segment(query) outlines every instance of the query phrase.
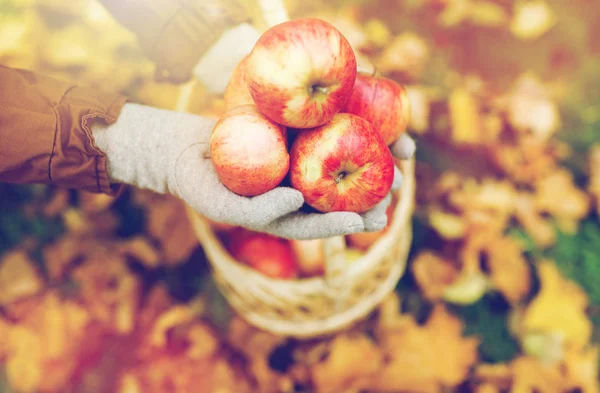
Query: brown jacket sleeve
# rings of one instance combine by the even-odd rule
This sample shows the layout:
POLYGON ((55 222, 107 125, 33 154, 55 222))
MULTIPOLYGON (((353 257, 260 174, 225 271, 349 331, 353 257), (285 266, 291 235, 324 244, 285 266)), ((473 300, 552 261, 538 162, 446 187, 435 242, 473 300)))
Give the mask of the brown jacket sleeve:
POLYGON ((117 190, 111 184, 107 173, 105 155, 94 144, 90 129, 91 121, 115 122, 126 99, 121 95, 109 94, 63 82, 28 71, 8 68, 0 65, 0 181, 11 183, 43 183, 93 192, 114 194, 117 190))
POLYGON ((99 0, 120 24, 135 34, 143 51, 157 65, 157 80, 182 83, 188 80, 194 67, 208 48, 215 43, 224 31, 243 22, 251 21, 251 5, 254 0, 99 0))

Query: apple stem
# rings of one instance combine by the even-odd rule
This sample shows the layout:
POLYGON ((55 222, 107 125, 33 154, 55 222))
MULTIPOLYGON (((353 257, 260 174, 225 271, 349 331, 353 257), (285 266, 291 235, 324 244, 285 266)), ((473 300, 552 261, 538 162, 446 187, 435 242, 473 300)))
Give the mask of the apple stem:
POLYGON ((204 152, 203 157, 205 159, 209 159, 211 158, 210 153, 211 152, 208 151, 204 152))
POLYGON ((309 91, 311 95, 315 94, 316 93, 323 93, 323 94, 327 93, 327 87, 319 85, 320 84, 314 84, 310 86, 309 91))
POLYGON ((338 174, 334 179, 334 182, 337 184, 339 184, 342 179, 347 175, 346 172, 343 171, 339 173, 338 174))

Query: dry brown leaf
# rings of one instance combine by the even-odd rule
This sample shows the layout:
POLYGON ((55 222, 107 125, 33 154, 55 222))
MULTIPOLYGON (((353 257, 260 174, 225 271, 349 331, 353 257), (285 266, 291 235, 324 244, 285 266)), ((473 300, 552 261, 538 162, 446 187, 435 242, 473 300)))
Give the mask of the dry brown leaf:
POLYGON ((485 251, 487 256, 486 260, 492 285, 497 290, 512 304, 517 304, 529 294, 531 287, 531 282, 529 266, 523 255, 523 251, 517 240, 507 236, 503 236, 491 241, 487 246, 485 251))
POLYGON ((600 382, 598 366, 600 360, 599 351, 599 347, 595 346, 581 351, 568 350, 565 355, 564 365, 565 369, 566 391, 574 391, 578 390, 584 393, 596 393, 600 392, 600 382))
POLYGON ((486 363, 480 363, 475 367, 474 374, 476 380, 487 385, 491 385, 502 391, 509 390, 512 380, 512 370, 509 364, 503 363, 488 364, 486 363))
POLYGON ((167 335, 168 331, 176 326, 186 325, 193 321, 196 316, 196 314, 193 309, 185 305, 176 305, 171 307, 164 313, 159 316, 155 322, 149 338, 150 344, 157 347, 165 347, 167 343, 167 335))
POLYGON ((198 359, 207 358, 215 355, 220 346, 220 343, 216 334, 204 324, 196 323, 189 328, 187 335, 190 345, 187 351, 187 356, 193 359, 198 359))
POLYGON ((477 360, 478 339, 462 337, 462 324, 460 320, 448 313, 443 305, 437 305, 424 326, 419 326, 414 320, 410 323, 406 323, 399 329, 383 333, 379 340, 389 360, 374 379, 373 388, 378 391, 385 392, 407 391, 416 392, 439 392, 446 388, 455 387, 465 379, 470 369, 477 360))
POLYGON ((216 392, 239 393, 251 393, 249 386, 242 373, 237 370, 221 355, 208 359, 197 360, 186 357, 184 353, 166 353, 154 356, 140 363, 134 368, 127 371, 127 380, 121 380, 119 385, 146 393, 193 393, 212 393, 216 392))
POLYGON ((392 38, 391 42, 386 46, 381 54, 375 61, 378 70, 385 74, 398 73, 405 75, 414 80, 419 78, 422 74, 431 56, 430 49, 425 39, 413 32, 406 32, 392 38))
POLYGON ((543 364, 538 360, 532 357, 527 357, 523 356, 518 358, 511 363, 513 377, 512 392, 528 392, 551 393, 560 393, 564 391, 564 381, 560 372, 556 366, 543 364))
POLYGON ((69 203, 69 194, 68 190, 64 189, 56 189, 53 194, 50 200, 44 205, 43 210, 43 214, 48 217, 54 217, 58 215, 66 209, 69 203))
POLYGON ((591 147, 590 148, 588 159, 588 167, 589 175, 588 186, 588 190, 594 199, 597 214, 600 216, 600 144, 596 144, 591 147))
POLYGON ((424 297, 430 300, 438 300, 442 298, 447 287, 455 281, 458 275, 458 271, 454 265, 446 259, 430 251, 421 251, 415 258, 411 265, 412 273, 424 297))
POLYGON ((543 248, 551 246, 555 241, 555 230, 551 223, 542 216, 535 208, 534 196, 524 193, 517 195, 516 204, 515 216, 538 247, 543 248))
POLYGON ((503 171, 513 182, 521 185, 528 186, 557 169, 558 158, 550 144, 531 135, 521 135, 510 141, 499 141, 487 150, 490 155, 492 163, 497 166, 499 170, 503 171))
POLYGON ((0 361, 4 359, 7 354, 8 348, 8 338, 9 330, 10 326, 9 325, 4 319, 5 318, 0 318, 0 361))
POLYGON ((66 235, 61 237, 54 242, 44 247, 43 253, 45 264, 50 280, 54 281, 63 278, 72 265, 76 260, 78 258, 90 250, 87 241, 73 236, 66 235))
POLYGON ((386 297, 378 307, 378 314, 377 327, 378 331, 383 331, 397 329, 402 327, 404 323, 411 323, 412 320, 410 316, 401 314, 401 303, 399 295, 395 292, 393 292, 386 297))
POLYGON ((158 252, 148 239, 140 235, 141 236, 135 236, 119 243, 120 252, 124 255, 133 257, 140 262, 147 268, 152 269, 158 267, 160 263, 160 257, 158 252))
POLYGON ((101 254, 95 255, 93 259, 89 259, 73 270, 72 278, 79 284, 81 298, 94 318, 107 324, 120 334, 130 333, 133 329, 138 305, 139 287, 139 279, 131 273, 123 261, 113 254, 105 251, 101 254))
POLYGON ((326 359, 312 366, 312 379, 316 393, 335 393, 345 391, 361 391, 369 388, 377 372, 383 364, 383 355, 372 340, 363 335, 350 336, 341 334, 335 337, 330 344, 326 359))
POLYGON ((566 169, 562 168, 556 170, 540 179, 535 185, 535 204, 538 211, 549 213, 555 218, 559 227, 562 231, 573 235, 577 232, 579 221, 586 217, 589 211, 590 205, 589 197, 586 193, 575 186, 573 175, 566 169))
POLYGON ((116 201, 116 197, 111 195, 87 192, 83 191, 78 191, 79 197, 80 206, 83 211, 87 213, 96 213, 101 212, 107 209, 116 201))
POLYGON ((196 237, 189 222, 183 202, 174 197, 168 196, 156 196, 152 199, 152 203, 147 205, 148 221, 148 232, 159 241, 162 247, 163 259, 166 265, 175 265, 184 262, 199 245, 198 239, 196 237))

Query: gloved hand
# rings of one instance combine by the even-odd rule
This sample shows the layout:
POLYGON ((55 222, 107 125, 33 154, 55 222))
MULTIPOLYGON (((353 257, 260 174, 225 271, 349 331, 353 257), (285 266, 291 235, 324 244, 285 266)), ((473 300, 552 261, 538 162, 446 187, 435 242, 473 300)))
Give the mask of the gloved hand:
MULTIPOLYGON (((386 210, 391 201, 391 194, 370 211, 360 215, 352 212, 308 213, 299 210, 304 203, 303 195, 297 190, 287 187, 278 187, 264 194, 250 198, 237 195, 227 189, 218 178, 211 160, 208 156, 210 134, 216 121, 188 113, 177 112, 128 103, 124 107, 116 122, 108 126, 95 122, 92 127, 92 134, 99 149, 106 153, 109 176, 116 182, 128 184, 162 193, 170 193, 180 198, 201 214, 212 220, 292 239, 315 239, 366 231, 378 231, 387 224, 386 210)), ((408 158, 414 153, 414 144, 410 138, 402 137, 394 145, 391 150, 397 157, 408 158)), ((401 184, 401 175, 397 168, 393 189, 398 189, 401 184)))

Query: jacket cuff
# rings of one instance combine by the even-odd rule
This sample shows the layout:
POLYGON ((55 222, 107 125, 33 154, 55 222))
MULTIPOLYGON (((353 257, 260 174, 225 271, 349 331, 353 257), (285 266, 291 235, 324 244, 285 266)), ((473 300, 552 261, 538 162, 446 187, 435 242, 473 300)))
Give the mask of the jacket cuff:
POLYGON ((49 176, 51 183, 61 187, 74 188, 85 191, 115 195, 120 191, 120 186, 111 183, 108 173, 106 155, 95 145, 91 130, 92 121, 102 121, 108 124, 114 123, 127 99, 120 95, 105 94, 92 89, 79 87, 71 87, 64 95, 58 104, 53 108, 57 121, 53 143, 48 165, 49 176))

